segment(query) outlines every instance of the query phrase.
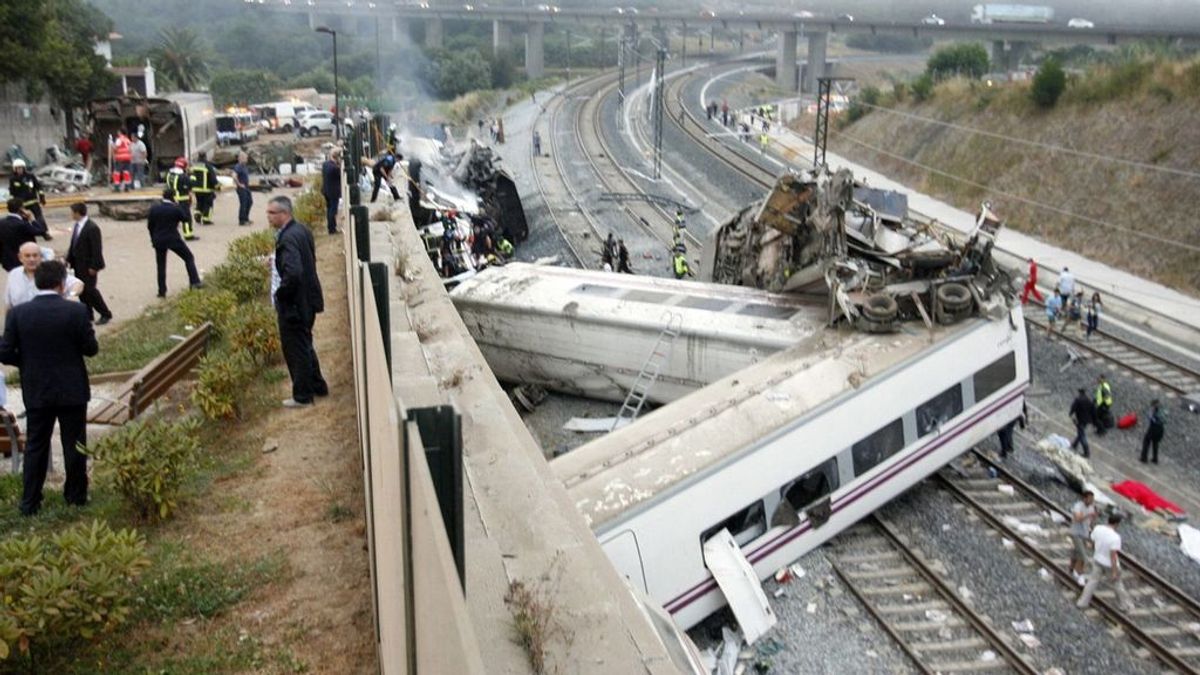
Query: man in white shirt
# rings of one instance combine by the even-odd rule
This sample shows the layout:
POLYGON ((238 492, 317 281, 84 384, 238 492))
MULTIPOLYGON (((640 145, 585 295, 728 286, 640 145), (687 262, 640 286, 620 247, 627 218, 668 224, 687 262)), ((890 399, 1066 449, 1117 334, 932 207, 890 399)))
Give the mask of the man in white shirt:
POLYGON ((1062 300, 1064 309, 1075 291, 1075 280, 1068 267, 1064 267, 1058 278, 1058 292, 1062 300))
MULTIPOLYGON (((34 273, 38 266, 44 260, 41 248, 35 242, 27 242, 20 247, 18 255, 21 266, 9 271, 6 287, 6 306, 9 310, 34 298, 38 292, 34 282, 34 273)), ((70 300, 77 300, 79 295, 83 290, 83 282, 68 272, 64 288, 63 298, 70 300)))
POLYGON ((1077 581, 1083 586, 1084 582, 1084 575, 1088 557, 1087 546, 1092 528, 1095 526, 1098 514, 1094 501, 1094 494, 1092 490, 1084 490, 1081 499, 1072 506, 1072 520, 1069 532, 1073 547, 1070 563, 1071 570, 1077 581))
POLYGON ((1134 608, 1130 597, 1120 577, 1119 554, 1121 547, 1121 538, 1116 529, 1123 518, 1119 513, 1112 513, 1108 518, 1107 525, 1099 525, 1094 528, 1091 537, 1094 545, 1093 562, 1093 570, 1076 604, 1078 608, 1083 609, 1088 607, 1094 593, 1101 584, 1113 587, 1122 610, 1128 612, 1134 608))

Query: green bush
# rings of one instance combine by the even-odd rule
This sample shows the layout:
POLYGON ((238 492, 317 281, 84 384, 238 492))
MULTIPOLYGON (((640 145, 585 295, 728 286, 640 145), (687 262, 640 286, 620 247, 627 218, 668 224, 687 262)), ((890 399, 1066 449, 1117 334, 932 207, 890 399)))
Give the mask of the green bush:
POLYGON ((272 308, 264 302, 243 304, 237 313, 231 317, 227 325, 222 331, 232 351, 247 354, 258 365, 265 365, 276 361, 282 355, 276 315, 272 308))
POLYGON ((193 290, 183 294, 178 301, 178 312, 181 319, 189 325, 198 326, 210 320, 218 330, 238 308, 238 297, 231 291, 213 287, 201 290, 193 290))
POLYGON ((249 354, 242 352, 230 352, 222 350, 210 352, 201 358, 197 367, 197 385, 191 395, 191 401, 198 406, 205 417, 211 420, 219 420, 236 418, 240 415, 242 395, 256 372, 255 366, 249 354))
POLYGON ((193 464, 198 447, 197 433, 199 424, 193 417, 174 422, 151 419, 130 421, 112 433, 103 437, 88 449, 88 454, 100 462, 105 477, 112 482, 116 490, 141 520, 168 519, 176 507, 178 493, 193 464))
POLYGON ((262 257, 243 255, 235 255, 231 252, 226 261, 210 270, 206 276, 206 281, 214 290, 231 292, 239 304, 266 297, 270 286, 270 271, 266 261, 262 257))
POLYGON ((916 102, 924 102, 928 100, 932 97, 934 89, 934 82, 932 77, 927 72, 912 81, 909 86, 911 92, 916 102))
POLYGON ((957 76, 973 78, 978 78, 987 73, 990 61, 987 51, 983 46, 977 43, 964 43, 944 47, 936 51, 927 62, 927 74, 936 80, 957 76))
POLYGON ((113 531, 102 521, 93 521, 90 525, 81 523, 49 536, 23 532, 0 543, 0 588, 4 601, 0 609, 0 659, 7 659, 14 650, 24 654, 52 649, 58 643, 67 644, 78 639, 90 640, 112 631, 130 615, 134 581, 149 564, 145 554, 145 540, 133 530, 113 531))
POLYGON ((1049 58, 1039 68, 1033 79, 1030 94, 1036 104, 1044 108, 1051 108, 1056 104, 1066 87, 1066 75, 1063 69, 1056 59, 1049 58))
POLYGON ((249 235, 237 238, 229 244, 228 253, 229 257, 254 257, 270 255, 275 250, 275 235, 273 230, 261 230, 249 235))
POLYGON ((293 208, 293 216, 296 221, 311 228, 315 225, 325 224, 326 216, 326 205, 324 197, 321 191, 321 181, 319 176, 311 180, 308 189, 301 193, 295 198, 293 208))

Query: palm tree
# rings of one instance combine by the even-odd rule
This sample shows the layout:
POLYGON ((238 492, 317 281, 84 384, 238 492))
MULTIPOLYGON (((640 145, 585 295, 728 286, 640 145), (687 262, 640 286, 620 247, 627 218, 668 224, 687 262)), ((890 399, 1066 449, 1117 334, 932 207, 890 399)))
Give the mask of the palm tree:
POLYGON ((154 50, 153 57, 157 70, 168 78, 183 92, 193 91, 208 72, 208 65, 205 60, 207 51, 198 34, 188 28, 164 28, 160 34, 159 46, 154 50))

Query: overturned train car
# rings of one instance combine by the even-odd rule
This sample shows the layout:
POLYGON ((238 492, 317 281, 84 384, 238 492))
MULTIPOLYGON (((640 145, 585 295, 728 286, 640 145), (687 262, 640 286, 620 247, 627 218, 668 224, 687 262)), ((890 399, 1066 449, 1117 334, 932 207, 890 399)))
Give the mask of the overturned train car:
POLYGON ((103 163, 108 161, 109 143, 123 129, 131 138, 140 136, 147 148, 148 172, 153 178, 169 170, 178 156, 193 161, 200 152, 211 152, 217 145, 216 117, 211 96, 203 93, 174 93, 158 98, 146 98, 125 96, 96 99, 88 103, 87 110, 92 129, 91 137, 98 160, 103 163))

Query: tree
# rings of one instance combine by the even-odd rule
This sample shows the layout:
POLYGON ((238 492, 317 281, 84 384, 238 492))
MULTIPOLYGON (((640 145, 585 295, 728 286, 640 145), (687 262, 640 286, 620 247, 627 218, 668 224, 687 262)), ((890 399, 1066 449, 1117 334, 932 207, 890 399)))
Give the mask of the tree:
POLYGON ((63 107, 75 107, 107 91, 112 79, 103 58, 94 53, 94 44, 112 31, 112 22, 103 14, 82 0, 45 0, 32 3, 0 3, 0 52, 5 56, 0 61, 0 83, 13 82, 24 83, 29 95, 36 98, 47 92, 63 107))
POLYGON ((460 52, 454 52, 446 50, 431 50, 425 72, 425 79, 437 97, 444 99, 451 99, 469 91, 489 88, 492 80, 491 63, 478 51, 472 49, 460 52))
POLYGON ((1066 88, 1066 74, 1057 59, 1049 58, 1040 66, 1032 82, 1031 95, 1035 103, 1044 108, 1053 108, 1066 88))
POLYGON ((925 73, 911 82, 910 89, 916 102, 923 102, 929 99, 933 95, 934 84, 933 80, 929 73, 925 73))
POLYGON ((975 43, 967 43, 953 45, 940 49, 931 56, 927 63, 927 73, 936 80, 957 76, 976 78, 981 77, 987 73, 990 61, 987 51, 982 45, 975 43))
POLYGON ((158 71, 172 82, 180 91, 187 92, 194 91, 208 73, 207 50, 198 34, 189 28, 170 27, 161 30, 159 46, 154 50, 152 58, 158 71))
POLYGON ((275 75, 261 71, 246 69, 221 69, 214 72, 210 80, 209 89, 216 105, 221 107, 274 100, 276 92, 281 88, 282 83, 275 75))

